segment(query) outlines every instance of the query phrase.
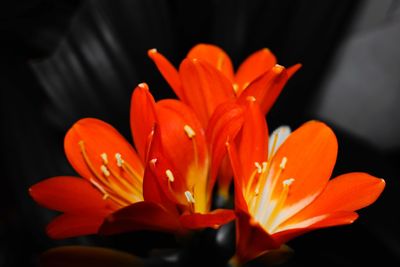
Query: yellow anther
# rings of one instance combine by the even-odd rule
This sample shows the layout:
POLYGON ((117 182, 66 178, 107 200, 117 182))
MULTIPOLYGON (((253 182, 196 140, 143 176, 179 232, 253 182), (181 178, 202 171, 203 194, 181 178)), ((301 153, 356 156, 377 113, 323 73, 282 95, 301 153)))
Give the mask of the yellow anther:
POLYGON ((266 172, 268 163, 264 161, 263 163, 262 161, 262 172, 266 172))
POLYGON ((170 182, 174 182, 175 178, 171 170, 167 169, 165 172, 165 173, 167 177, 170 182))
POLYGON ((285 157, 283 157, 281 162, 279 166, 281 168, 279 169, 284 169, 286 165, 287 161, 287 158, 285 157))
POLYGON ((193 138, 196 134, 194 130, 188 125, 185 125, 184 128, 184 130, 187 135, 190 139, 193 138))
POLYGON ((124 162, 120 153, 116 153, 115 156, 116 162, 117 160, 117 165, 118 167, 122 167, 122 165, 124 162))
POLYGON ((108 177, 109 175, 110 177, 110 172, 109 171, 105 165, 101 165, 101 167, 100 168, 103 174, 108 177))
POLYGON ((254 163, 257 170, 257 173, 261 174, 263 169, 260 163, 258 162, 256 162, 254 163))
POLYGON ((282 182, 284 187, 287 186, 287 187, 291 185, 295 180, 294 178, 290 178, 288 179, 287 179, 282 182))
POLYGON ((102 159, 104 164, 108 164, 108 158, 106 153, 103 153, 100 155, 102 159))
POLYGON ((194 205, 195 201, 195 200, 193 196, 190 191, 185 191, 184 193, 186 198, 189 203, 193 203, 194 205))
POLYGON ((141 83, 137 85, 139 86, 138 87, 145 89, 147 88, 146 84, 145 83, 141 83))

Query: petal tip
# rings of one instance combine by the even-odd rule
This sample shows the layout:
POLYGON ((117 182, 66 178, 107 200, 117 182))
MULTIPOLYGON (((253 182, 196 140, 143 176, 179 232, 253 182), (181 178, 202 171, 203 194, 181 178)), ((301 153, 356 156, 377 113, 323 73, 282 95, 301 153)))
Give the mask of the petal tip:
POLYGON ((147 53, 149 57, 151 57, 159 52, 158 51, 156 48, 151 48, 153 49, 149 49, 147 53))

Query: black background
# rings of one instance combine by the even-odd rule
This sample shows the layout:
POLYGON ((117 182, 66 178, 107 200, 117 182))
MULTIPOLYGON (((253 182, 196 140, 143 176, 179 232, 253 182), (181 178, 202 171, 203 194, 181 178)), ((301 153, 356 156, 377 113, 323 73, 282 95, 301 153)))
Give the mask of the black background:
MULTIPOLYGON (((269 47, 276 55, 281 65, 289 66, 299 62, 304 66, 290 81, 267 118, 271 129, 285 123, 295 128, 310 119, 318 119, 314 107, 318 92, 341 42, 348 34, 349 27, 363 5, 363 1, 243 1, 239 0, 201 1, 124 0, 120 1, 62 1, 34 0, 3 4, 0 8, 0 52, 1 128, 0 259, 0 266, 36 266, 39 254, 49 248, 67 244, 99 245, 120 248, 145 257, 150 248, 176 245, 170 235, 151 233, 140 233, 112 238, 86 237, 57 241, 50 240, 44 233, 45 226, 55 214, 38 206, 27 194, 29 186, 45 178, 73 173, 66 160, 63 151, 63 138, 66 131, 76 120, 85 117, 98 117, 112 124, 129 139, 129 105, 131 92, 138 83, 146 81, 156 98, 175 97, 147 56, 147 50, 155 47, 177 66, 191 47, 200 42, 217 44, 227 51, 236 66, 249 54, 263 47, 269 47)), ((297 254, 284 266, 384 266, 383 262, 390 262, 389 267, 400 264, 399 202, 399 148, 379 149, 330 123, 337 135, 340 149, 335 174, 353 171, 366 171, 374 175, 386 178, 387 186, 381 198, 372 206, 360 212, 360 219, 352 225, 313 232, 288 242, 297 254)), ((193 245, 198 250, 193 257, 197 260, 211 265, 216 253, 210 251, 210 244, 204 243, 193 245)))

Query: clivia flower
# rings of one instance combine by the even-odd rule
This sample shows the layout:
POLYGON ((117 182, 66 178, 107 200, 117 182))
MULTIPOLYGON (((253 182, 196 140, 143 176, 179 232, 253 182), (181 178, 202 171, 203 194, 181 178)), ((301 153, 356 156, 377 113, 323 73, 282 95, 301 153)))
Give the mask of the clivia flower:
MULTIPOLYGON (((238 68, 235 73, 230 57, 222 49, 214 45, 206 44, 198 44, 192 48, 180 65, 178 70, 161 54, 155 49, 148 50, 148 55, 153 60, 160 72, 179 98, 193 109, 204 127, 208 130, 213 131, 213 129, 208 129, 212 115, 221 104, 232 102, 245 105, 247 97, 251 96, 256 98, 264 114, 268 112, 278 97, 284 86, 289 79, 302 65, 297 64, 287 69, 277 63, 275 56, 266 47, 250 55, 238 68)), ((228 159, 224 158, 220 161, 218 179, 218 193, 226 199, 229 194, 229 190, 232 174, 228 159)))
POLYGON ((79 175, 84 178, 64 176, 50 178, 30 187, 30 194, 38 203, 46 207, 63 213, 53 220, 47 227, 47 233, 54 238, 64 238, 101 232, 108 234, 131 230, 157 230, 177 233, 181 233, 187 230, 208 227, 216 227, 233 219, 235 214, 229 210, 217 210, 209 213, 209 201, 212 188, 208 184, 208 172, 209 156, 205 142, 204 131, 192 111, 178 100, 165 100, 155 103, 146 84, 140 84, 133 93, 131 107, 131 128, 136 150, 110 125, 97 119, 89 118, 83 119, 74 124, 66 135, 64 145, 67 158, 79 175))
POLYGON ((228 152, 234 173, 235 197, 235 207, 237 218, 237 245, 235 261, 243 263, 255 258, 265 252, 276 249, 291 239, 312 230, 339 225, 350 224, 359 217, 355 211, 371 204, 378 198, 385 186, 385 181, 361 172, 348 173, 329 180, 336 160, 338 146, 336 138, 331 129, 323 123, 316 121, 307 122, 288 136, 279 137, 282 131, 275 132, 272 136, 272 142, 268 143, 268 129, 263 115, 253 98, 249 98, 248 107, 244 113, 243 126, 235 141, 231 140, 227 144, 228 152))
POLYGON ((208 121, 219 104, 236 99, 240 103, 245 103, 248 96, 252 96, 257 99, 265 115, 272 106, 289 78, 299 69, 301 65, 297 64, 287 69, 277 63, 275 56, 266 48, 260 50, 250 55, 239 67, 235 73, 229 56, 220 48, 214 45, 206 44, 198 44, 191 49, 184 60, 181 63, 178 70, 161 54, 155 49, 148 50, 148 55, 153 60, 160 72, 179 98, 182 101, 191 107, 196 113, 204 127, 208 126, 208 121))

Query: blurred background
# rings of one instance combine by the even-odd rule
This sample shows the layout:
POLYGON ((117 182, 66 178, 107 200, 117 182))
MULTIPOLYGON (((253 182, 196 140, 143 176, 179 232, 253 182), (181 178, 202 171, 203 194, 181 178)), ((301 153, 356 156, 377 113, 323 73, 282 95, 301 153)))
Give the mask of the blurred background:
MULTIPOLYGON (((230 55, 236 67, 248 54, 267 46, 277 57, 280 64, 286 66, 301 62, 304 66, 289 82, 268 116, 270 129, 286 123, 294 129, 311 118, 326 121, 334 130, 339 140, 339 153, 335 174, 356 171, 365 171, 386 180, 387 186, 381 198, 372 206, 360 212, 361 216, 353 225, 316 231, 295 239, 287 244, 295 250, 295 256, 283 266, 400 266, 400 181, 400 15, 400 2, 396 0, 339 1, 207 0, 186 1, 182 0, 97 0, 76 1, 24 0, 20 1, 3 1, 0 5, 0 63, 1 173, 2 191, 0 195, 0 266, 37 266, 39 254, 52 247, 69 244, 95 245, 112 247, 146 256, 151 248, 175 247, 172 236, 155 233, 137 233, 123 237, 85 237, 58 241, 50 240, 44 233, 45 226, 56 214, 37 205, 28 195, 29 186, 51 176, 74 174, 64 155, 63 140, 65 132, 77 120, 84 117, 95 117, 109 122, 129 138, 129 105, 131 92, 139 82, 147 82, 156 98, 174 97, 173 93, 147 56, 147 49, 156 48, 177 66, 192 46, 201 42, 219 45, 230 55)), ((198 250, 195 261, 212 264, 212 257, 218 257, 218 245, 206 243, 193 245, 198 250)), ((231 248, 221 248, 228 255, 231 248)))

